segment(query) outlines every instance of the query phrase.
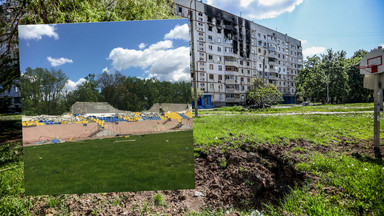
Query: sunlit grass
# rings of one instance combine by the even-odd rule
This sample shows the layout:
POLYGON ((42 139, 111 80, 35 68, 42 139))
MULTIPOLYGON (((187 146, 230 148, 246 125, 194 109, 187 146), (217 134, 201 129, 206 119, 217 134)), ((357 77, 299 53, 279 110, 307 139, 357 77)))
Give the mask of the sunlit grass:
POLYGON ((281 215, 284 211, 294 215, 384 215, 384 163, 373 160, 367 161, 364 158, 359 160, 350 156, 333 153, 326 155, 315 153, 308 162, 297 164, 297 168, 314 174, 321 178, 317 181, 300 189, 295 189, 282 201, 282 205, 277 208, 270 206, 266 212, 267 215, 281 215))
POLYGON ((195 142, 199 145, 204 145, 211 146, 220 144, 232 137, 237 137, 241 135, 247 139, 256 142, 264 142, 275 143, 279 142, 282 138, 286 140, 302 138, 316 144, 327 144, 333 140, 337 140, 341 137, 348 137, 360 139, 371 139, 373 136, 373 114, 352 114, 326 115, 289 115, 267 116, 247 115, 235 114, 227 116, 223 115, 216 115, 204 116, 194 119, 194 136, 195 142))

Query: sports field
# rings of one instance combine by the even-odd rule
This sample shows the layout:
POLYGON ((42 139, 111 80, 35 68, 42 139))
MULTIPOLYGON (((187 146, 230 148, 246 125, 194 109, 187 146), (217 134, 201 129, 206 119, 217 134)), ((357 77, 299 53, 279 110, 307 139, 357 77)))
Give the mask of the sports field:
POLYGON ((24 167, 26 195, 34 195, 68 193, 79 193, 160 190, 189 189, 195 188, 193 144, 193 130, 185 131, 137 136, 131 136, 127 138, 112 138, 96 140, 87 140, 79 142, 72 142, 24 147, 24 167))

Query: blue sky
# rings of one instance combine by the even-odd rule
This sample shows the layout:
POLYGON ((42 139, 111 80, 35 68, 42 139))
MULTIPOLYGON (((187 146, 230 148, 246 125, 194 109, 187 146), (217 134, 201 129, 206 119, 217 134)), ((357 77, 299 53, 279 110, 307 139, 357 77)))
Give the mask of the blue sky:
POLYGON ((236 15, 240 15, 266 27, 276 30, 298 39, 302 40, 303 52, 305 56, 322 53, 329 49, 336 51, 343 50, 347 52, 347 57, 351 57, 356 50, 363 49, 369 51, 384 43, 384 0, 236 0, 205 0, 205 2, 219 8, 230 12, 236 15))
POLYGON ((36 68, 38 67, 60 69, 70 77, 66 89, 73 89, 79 84, 84 81, 84 77, 91 73, 98 75, 105 71, 110 73, 115 71, 119 71, 126 76, 134 76, 142 78, 148 78, 155 77, 161 80, 174 81, 190 80, 189 69, 189 33, 188 20, 184 19, 177 20, 166 20, 119 22, 91 23, 44 25, 19 25, 20 71, 24 73, 27 67, 36 68))

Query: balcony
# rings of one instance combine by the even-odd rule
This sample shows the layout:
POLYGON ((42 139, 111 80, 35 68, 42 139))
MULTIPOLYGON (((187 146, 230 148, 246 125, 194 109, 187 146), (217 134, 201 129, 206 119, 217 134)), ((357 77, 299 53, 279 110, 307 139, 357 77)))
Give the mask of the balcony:
POLYGON ((268 63, 270 65, 277 66, 278 64, 278 62, 277 61, 273 61, 269 60, 268 63))
POLYGON ((239 67, 239 63, 236 61, 225 61, 225 66, 230 66, 239 67))
POLYGON ((235 89, 226 89, 225 92, 228 93, 235 93, 235 89))
POLYGON ((231 79, 227 79, 226 81, 225 79, 225 84, 236 84, 236 81, 231 79))
POLYGON ((274 52, 269 53, 268 57, 271 58, 277 59, 277 55, 275 51, 272 51, 274 52))

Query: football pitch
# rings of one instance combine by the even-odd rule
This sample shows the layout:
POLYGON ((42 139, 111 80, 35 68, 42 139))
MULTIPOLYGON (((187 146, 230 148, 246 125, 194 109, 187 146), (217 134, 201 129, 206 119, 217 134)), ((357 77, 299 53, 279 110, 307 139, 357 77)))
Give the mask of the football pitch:
POLYGON ((24 147, 23 153, 24 157, 25 193, 30 195, 107 192, 131 191, 195 189, 193 143, 193 130, 184 131, 136 136, 91 140, 24 147))

